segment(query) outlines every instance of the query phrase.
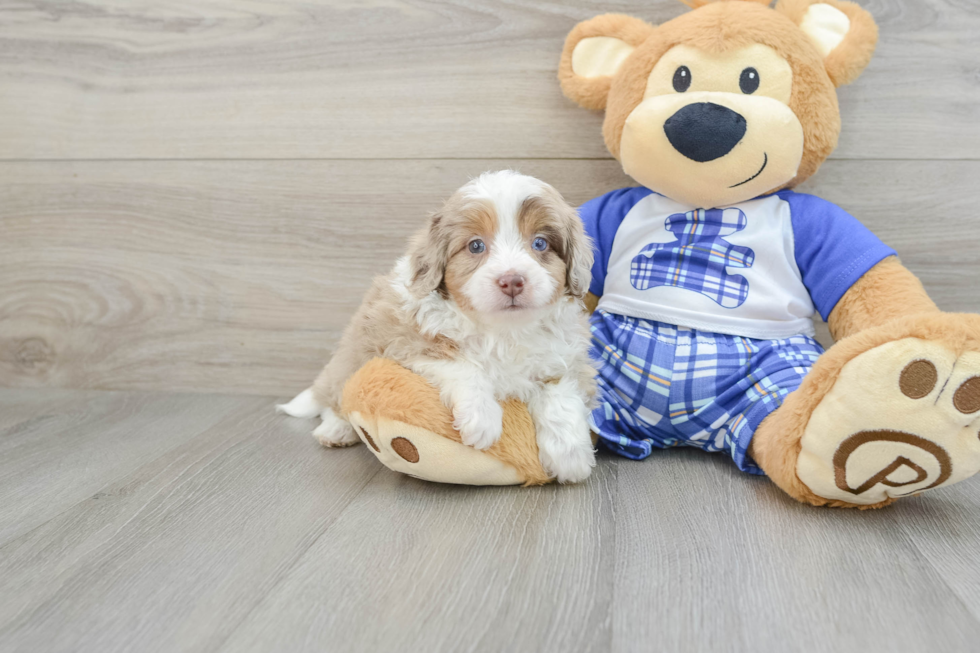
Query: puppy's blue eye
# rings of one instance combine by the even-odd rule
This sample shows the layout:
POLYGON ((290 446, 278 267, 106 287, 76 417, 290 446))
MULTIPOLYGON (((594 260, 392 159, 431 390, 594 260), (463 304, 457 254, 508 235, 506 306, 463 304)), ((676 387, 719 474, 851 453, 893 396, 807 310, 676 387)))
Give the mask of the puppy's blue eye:
POLYGON ((484 252, 486 248, 484 242, 478 239, 470 242, 468 246, 469 251, 474 254, 480 254, 484 252))
POLYGON ((540 237, 536 237, 532 243, 532 248, 537 251, 544 251, 548 248, 548 243, 545 238, 540 237))

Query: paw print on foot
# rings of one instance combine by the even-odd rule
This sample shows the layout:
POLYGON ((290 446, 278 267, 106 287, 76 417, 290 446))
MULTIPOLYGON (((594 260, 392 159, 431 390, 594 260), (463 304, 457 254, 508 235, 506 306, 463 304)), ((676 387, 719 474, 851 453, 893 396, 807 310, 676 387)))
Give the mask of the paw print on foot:
POLYGON ((631 284, 639 290, 662 286, 673 286, 697 292, 709 298, 725 308, 736 308, 746 301, 749 291, 749 283, 743 276, 729 274, 726 268, 749 268, 754 264, 755 255, 752 249, 731 244, 725 238, 745 229, 747 225, 747 218, 742 210, 730 209, 700 209, 682 214, 673 214, 666 219, 664 227, 676 237, 675 241, 664 243, 652 243, 644 247, 631 263, 631 284))
POLYGON ((970 352, 957 356, 941 344, 912 337, 885 344, 863 353, 845 365, 835 385, 813 413, 801 441, 801 450, 797 465, 797 476, 818 496, 859 505, 870 505, 944 486, 969 478, 980 470, 980 353, 970 352))
MULTIPOLYGON (((420 457, 418 449, 408 438, 399 436, 390 439, 386 444, 388 449, 396 455, 409 463, 414 464, 420 462, 420 457)), ((365 426, 361 425, 355 425, 354 429, 364 443, 370 447, 376 453, 381 453, 381 449, 377 443, 376 438, 371 435, 365 426)))

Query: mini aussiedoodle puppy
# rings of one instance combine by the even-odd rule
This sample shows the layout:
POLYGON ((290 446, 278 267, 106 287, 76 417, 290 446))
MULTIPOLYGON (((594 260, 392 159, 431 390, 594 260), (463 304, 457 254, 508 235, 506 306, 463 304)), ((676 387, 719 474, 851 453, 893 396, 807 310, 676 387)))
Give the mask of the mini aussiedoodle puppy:
POLYGON ((452 414, 463 443, 484 450, 499 440, 502 428, 501 400, 513 397, 525 402, 534 422, 542 466, 562 483, 587 479, 595 462, 588 417, 594 390, 594 370, 588 354, 590 335, 583 299, 589 286, 593 252, 578 215, 549 184, 509 170, 484 174, 459 189, 411 242, 409 251, 386 276, 378 277, 346 329, 335 354, 310 388, 279 408, 290 415, 308 417, 320 415, 323 421, 313 434, 324 446, 348 446, 360 442, 353 428, 339 413, 343 385, 360 367, 374 357, 390 358, 434 384, 452 414))

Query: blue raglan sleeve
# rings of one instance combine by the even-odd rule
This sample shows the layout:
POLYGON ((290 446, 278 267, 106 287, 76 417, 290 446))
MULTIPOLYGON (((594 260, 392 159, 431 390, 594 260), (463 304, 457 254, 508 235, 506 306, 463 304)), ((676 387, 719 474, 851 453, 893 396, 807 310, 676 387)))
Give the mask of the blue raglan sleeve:
POLYGON ((598 296, 602 296, 610 256, 617 230, 632 207, 642 199, 653 192, 643 187, 616 190, 591 200, 579 207, 579 214, 584 224, 585 230, 593 242, 595 256, 592 271, 592 278, 589 291, 598 296))
POLYGON ((795 246, 795 258, 805 285, 818 312, 826 320, 843 295, 869 270, 883 259, 896 253, 855 218, 836 205, 811 195, 785 191, 779 194, 790 206, 795 246))

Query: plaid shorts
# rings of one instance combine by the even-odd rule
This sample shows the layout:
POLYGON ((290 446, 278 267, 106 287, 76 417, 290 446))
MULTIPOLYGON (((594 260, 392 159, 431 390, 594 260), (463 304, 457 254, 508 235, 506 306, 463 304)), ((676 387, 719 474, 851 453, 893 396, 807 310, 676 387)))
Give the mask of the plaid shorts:
POLYGON ((752 437, 762 420, 782 404, 783 399, 798 387, 824 349, 813 338, 801 335, 777 340, 761 340, 698 331, 692 329, 612 314, 598 309, 591 318, 592 356, 598 367, 599 406, 591 412, 591 425, 605 448, 634 460, 648 457, 654 447, 694 446, 708 451, 727 451, 741 471, 764 474, 746 454, 752 437))

